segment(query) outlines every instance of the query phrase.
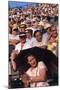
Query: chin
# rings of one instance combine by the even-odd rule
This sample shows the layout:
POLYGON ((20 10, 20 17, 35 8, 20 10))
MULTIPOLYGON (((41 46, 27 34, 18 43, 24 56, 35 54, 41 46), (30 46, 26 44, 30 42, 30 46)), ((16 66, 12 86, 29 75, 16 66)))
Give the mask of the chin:
POLYGON ((35 64, 31 66, 35 68, 37 65, 38 64, 35 64))

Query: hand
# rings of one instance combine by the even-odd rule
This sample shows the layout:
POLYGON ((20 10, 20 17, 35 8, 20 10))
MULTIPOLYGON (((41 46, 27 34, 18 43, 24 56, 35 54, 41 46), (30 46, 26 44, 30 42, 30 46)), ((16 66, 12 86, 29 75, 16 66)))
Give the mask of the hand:
POLYGON ((18 51, 13 51, 11 54, 11 55, 10 59, 13 60, 15 59, 18 53, 18 51))
POLYGON ((21 74, 21 79, 24 84, 25 87, 28 87, 30 83, 30 78, 27 74, 23 74, 22 76, 21 74))

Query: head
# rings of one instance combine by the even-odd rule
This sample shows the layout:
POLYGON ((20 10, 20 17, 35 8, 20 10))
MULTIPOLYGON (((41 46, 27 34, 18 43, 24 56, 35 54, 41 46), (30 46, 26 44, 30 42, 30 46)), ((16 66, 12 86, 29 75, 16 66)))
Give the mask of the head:
POLYGON ((20 32, 19 38, 20 36, 20 41, 21 43, 25 43, 26 41, 26 36, 25 32, 20 32))
POLYGON ((31 21, 29 19, 27 22, 26 20, 26 25, 27 27, 31 27, 31 21))
POLYGON ((20 32, 25 32, 26 26, 25 24, 21 24, 20 27, 20 32))
POLYGON ((38 42, 41 42, 42 40, 42 33, 38 30, 34 32, 34 36, 38 42))
POLYGON ((32 21, 32 25, 34 28, 38 28, 38 20, 37 19, 33 19, 32 21))
POLYGON ((57 37, 57 30, 56 26, 52 26, 51 28, 51 32, 53 37, 57 37))
POLYGON ((33 31, 30 29, 29 28, 26 32, 26 37, 30 39, 32 36, 33 31))
POLYGON ((47 28, 47 31, 48 35, 51 35, 51 27, 47 28))
POLYGON ((29 54, 27 57, 27 63, 33 68, 35 68, 37 65, 37 61, 36 57, 32 54, 29 54))
POLYGON ((18 29, 16 28, 17 29, 13 29, 12 32, 13 35, 17 35, 18 29))

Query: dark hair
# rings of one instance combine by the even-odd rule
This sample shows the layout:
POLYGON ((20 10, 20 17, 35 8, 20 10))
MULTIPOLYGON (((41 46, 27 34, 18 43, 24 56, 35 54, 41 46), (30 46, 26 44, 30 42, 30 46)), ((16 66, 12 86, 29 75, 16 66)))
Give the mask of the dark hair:
POLYGON ((38 32, 42 35, 43 34, 39 31, 41 30, 36 30, 34 33, 34 38, 37 32, 38 32))
POLYGON ((18 30, 18 28, 14 28, 16 29, 12 30, 17 32, 18 30))
POLYGON ((31 37, 33 33, 32 29, 27 29, 28 31, 27 32, 31 34, 31 37))
POLYGON ((29 60, 27 58, 30 56, 32 56, 36 58, 36 62, 37 61, 37 57, 35 55, 31 53, 30 53, 25 57, 27 61, 29 60))

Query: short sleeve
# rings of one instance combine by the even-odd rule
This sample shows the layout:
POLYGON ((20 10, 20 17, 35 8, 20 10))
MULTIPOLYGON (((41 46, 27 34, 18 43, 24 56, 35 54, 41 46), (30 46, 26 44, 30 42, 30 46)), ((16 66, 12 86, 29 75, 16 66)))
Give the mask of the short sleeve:
POLYGON ((26 72, 27 75, 30 76, 31 76, 31 68, 29 68, 26 72))
POLYGON ((47 71, 47 68, 43 61, 40 61, 39 64, 39 68, 42 69, 46 69, 47 71))

